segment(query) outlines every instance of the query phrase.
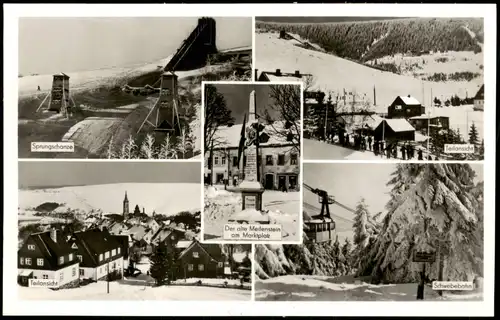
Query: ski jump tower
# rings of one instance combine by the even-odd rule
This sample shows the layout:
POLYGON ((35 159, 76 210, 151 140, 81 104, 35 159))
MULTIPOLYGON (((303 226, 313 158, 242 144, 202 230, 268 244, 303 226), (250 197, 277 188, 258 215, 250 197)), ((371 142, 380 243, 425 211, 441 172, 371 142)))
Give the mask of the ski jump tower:
POLYGON ((62 114, 68 118, 71 110, 70 101, 71 100, 73 106, 75 106, 75 102, 70 95, 69 85, 69 81, 70 77, 64 73, 61 73, 53 75, 52 89, 46 96, 38 107, 37 112, 40 110, 50 96, 47 108, 44 110, 53 111, 58 113, 62 112, 62 114))
POLYGON ((159 97, 139 128, 137 134, 140 132, 146 123, 154 127, 155 131, 166 132, 180 132, 181 128, 180 123, 180 117, 178 111, 178 107, 180 104, 178 93, 178 77, 174 71, 181 71, 197 69, 206 65, 208 57, 212 54, 217 53, 216 42, 216 33, 215 20, 212 18, 200 18, 197 25, 188 38, 184 40, 180 47, 165 67, 164 72, 159 79, 160 83, 159 97))

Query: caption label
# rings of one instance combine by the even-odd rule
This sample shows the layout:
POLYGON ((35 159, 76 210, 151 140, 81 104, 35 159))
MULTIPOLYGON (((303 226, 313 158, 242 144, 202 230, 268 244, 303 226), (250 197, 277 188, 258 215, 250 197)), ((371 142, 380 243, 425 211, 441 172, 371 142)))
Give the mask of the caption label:
POLYGON ((272 225, 250 224, 226 224, 224 227, 224 240, 249 240, 253 241, 257 240, 278 241, 282 239, 282 225, 272 225))
POLYGON ((32 142, 31 145, 31 152, 74 152, 74 142, 32 142))
POLYGON ((453 154, 456 153, 474 153, 475 151, 474 145, 472 144, 445 144, 444 147, 444 152, 453 154))
POLYGON ((59 285, 58 281, 51 279, 29 279, 29 287, 49 288, 55 288, 59 287, 59 285))
POLYGON ((458 290, 462 291, 473 290, 474 286, 473 282, 464 282, 444 281, 433 281, 432 284, 432 289, 435 290, 458 290))

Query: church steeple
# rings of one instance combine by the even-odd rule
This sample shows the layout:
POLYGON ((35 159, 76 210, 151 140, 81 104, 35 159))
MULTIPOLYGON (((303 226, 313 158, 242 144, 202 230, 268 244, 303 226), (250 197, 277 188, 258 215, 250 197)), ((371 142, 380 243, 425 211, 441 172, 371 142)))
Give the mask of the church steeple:
POLYGON ((127 196, 127 192, 125 190, 125 196, 123 202, 123 216, 125 220, 128 217, 129 213, 129 201, 127 196))

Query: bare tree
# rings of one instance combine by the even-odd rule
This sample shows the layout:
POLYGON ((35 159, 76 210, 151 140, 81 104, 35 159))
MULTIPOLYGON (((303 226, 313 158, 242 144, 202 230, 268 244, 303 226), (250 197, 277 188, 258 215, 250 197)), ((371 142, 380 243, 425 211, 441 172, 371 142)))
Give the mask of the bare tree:
POLYGON ((158 155, 158 159, 173 159, 177 158, 176 146, 175 145, 172 141, 171 137, 168 133, 165 138, 160 147, 160 149, 158 155))
POLYGON ((301 111, 301 97, 300 86, 286 84, 288 85, 270 85, 270 97, 273 101, 269 107, 276 112, 278 119, 283 125, 277 126, 274 123, 268 109, 264 112, 268 120, 268 126, 272 128, 275 134, 279 135, 285 140, 289 142, 293 145, 292 149, 300 153, 301 111))
POLYGON ((156 157, 157 153, 156 149, 154 146, 155 141, 153 135, 149 134, 147 134, 146 138, 142 143, 140 149, 140 155, 145 158, 148 159, 153 159, 156 157))
POLYGON ((231 110, 228 109, 226 103, 224 96, 218 92, 214 85, 205 85, 205 104, 204 133, 204 153, 208 152, 211 147, 216 148, 220 146, 224 143, 217 136, 216 134, 220 126, 229 126, 233 125, 235 120, 231 115, 231 110))

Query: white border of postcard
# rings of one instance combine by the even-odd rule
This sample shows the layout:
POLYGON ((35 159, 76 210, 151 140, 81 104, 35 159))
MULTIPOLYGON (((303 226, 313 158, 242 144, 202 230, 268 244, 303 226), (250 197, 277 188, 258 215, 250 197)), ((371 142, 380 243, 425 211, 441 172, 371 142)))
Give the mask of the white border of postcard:
POLYGON ((496 112, 496 90, 494 84, 486 87, 485 129, 485 143, 487 147, 484 164, 485 176, 491 178, 485 180, 485 229, 484 300, 475 302, 442 301, 398 302, 396 307, 394 302, 331 301, 302 303, 298 302, 253 302, 207 301, 203 302, 185 301, 57 301, 23 301, 18 299, 16 282, 17 268, 16 264, 17 248, 12 244, 17 243, 17 219, 14 213, 17 209, 18 177, 17 172, 18 152, 17 139, 12 139, 17 133, 17 99, 18 51, 18 17, 91 17, 184 16, 188 17, 209 16, 321 16, 329 15, 342 16, 441 17, 484 17, 485 40, 484 53, 484 81, 491 84, 496 83, 496 4, 358 4, 155 4, 8 4, 4 4, 4 31, 4 52, 4 77, 4 107, 4 124, 4 150, 8 150, 4 158, 4 254, 3 311, 5 315, 92 315, 103 316, 134 315, 138 316, 185 315, 220 315, 260 315, 277 316, 292 315, 312 316, 331 315, 370 316, 393 315, 430 316, 494 316, 494 272, 495 178, 496 130, 495 126, 496 112))

